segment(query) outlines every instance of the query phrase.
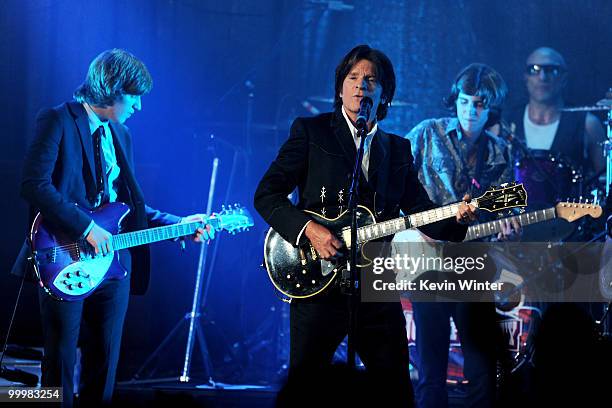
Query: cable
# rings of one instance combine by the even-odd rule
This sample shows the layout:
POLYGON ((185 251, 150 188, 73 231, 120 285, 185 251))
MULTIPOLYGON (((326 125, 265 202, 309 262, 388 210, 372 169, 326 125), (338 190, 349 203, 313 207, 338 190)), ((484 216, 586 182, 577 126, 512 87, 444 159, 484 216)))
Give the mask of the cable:
POLYGON ((19 301, 25 279, 25 271, 21 280, 21 281, 17 297, 10 320, 9 325, 2 349, 2 354, 0 357, 0 367, 2 367, 2 362, 3 362, 7 347, 10 334, 18 306, 19 301))

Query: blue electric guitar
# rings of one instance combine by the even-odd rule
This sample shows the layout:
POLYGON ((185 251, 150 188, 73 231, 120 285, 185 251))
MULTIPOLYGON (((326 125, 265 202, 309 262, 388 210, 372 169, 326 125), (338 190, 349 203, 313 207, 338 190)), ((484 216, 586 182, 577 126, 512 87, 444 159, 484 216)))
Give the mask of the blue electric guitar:
POLYGON ((120 233, 121 223, 131 210, 125 203, 113 202, 88 213, 96 224, 113 234, 110 242, 111 252, 105 256, 96 255, 91 245, 84 239, 77 241, 70 240, 60 228, 46 222, 41 212, 35 217, 31 230, 30 237, 34 269, 41 285, 47 293, 57 299, 71 301, 87 298, 106 279, 121 279, 127 276, 127 272, 119 260, 119 251, 136 246, 187 236, 194 235, 197 229, 209 224, 217 231, 225 230, 233 234, 242 231, 254 225, 252 217, 246 209, 236 205, 206 218, 203 222, 197 221, 170 225, 125 233, 120 233))

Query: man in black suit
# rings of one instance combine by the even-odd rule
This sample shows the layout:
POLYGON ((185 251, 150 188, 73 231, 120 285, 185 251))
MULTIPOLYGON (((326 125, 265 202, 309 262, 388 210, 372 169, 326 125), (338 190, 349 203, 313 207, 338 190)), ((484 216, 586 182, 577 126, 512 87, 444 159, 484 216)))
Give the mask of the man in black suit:
MULTIPOLYGON (((411 213, 433 207, 415 171, 409 142, 401 137, 384 132, 378 124, 386 115, 395 92, 395 75, 390 59, 380 51, 361 44, 345 56, 336 69, 335 82, 335 112, 322 114, 312 118, 297 118, 292 126, 289 137, 259 184, 254 199, 255 207, 265 220, 286 240, 295 244, 309 240, 320 256, 326 258, 336 255, 343 245, 326 227, 316 222, 301 210, 311 210, 332 219, 346 209, 348 192, 359 140, 355 124, 363 97, 371 97, 373 104, 367 123, 364 157, 361 166, 358 203, 371 209, 379 221, 398 217, 401 211, 411 213), (299 194, 298 204, 294 207, 287 197, 297 187, 299 194)), ((314 297, 292 301, 290 320, 290 359, 289 382, 302 404, 318 390, 310 387, 327 376, 322 375, 330 363, 335 350, 347 333, 347 302, 337 286, 314 297)), ((377 400, 398 400, 404 406, 412 403, 412 389, 408 374, 408 351, 404 317, 399 301, 394 303, 359 303, 357 314, 357 329, 356 350, 379 388, 374 387, 377 400)), ((440 239, 462 241, 468 228, 457 221, 474 219, 473 209, 463 203, 456 219, 434 224, 424 230, 440 239)))
MULTIPOLYGON (((182 218, 147 207, 133 172, 134 168, 131 135, 123 123, 137 110, 141 110, 141 96, 151 90, 152 80, 146 66, 129 52, 113 48, 98 55, 92 62, 84 82, 74 93, 76 102, 68 102, 54 108, 42 110, 37 116, 35 136, 26 155, 20 194, 30 203, 30 221, 39 210, 47 221, 54 224, 75 240, 85 238, 99 256, 106 256, 109 252, 110 233, 97 225, 83 209, 91 210, 107 202, 122 201, 128 204, 131 210, 123 225, 123 231, 129 231, 202 219, 202 214, 182 218)), ((140 246, 121 254, 124 266, 131 271, 131 278, 105 281, 85 300, 67 302, 54 299, 39 288, 39 296, 44 342, 44 357, 42 365, 42 386, 63 386, 64 407, 73 405, 73 382, 77 343, 82 322, 88 336, 82 343, 82 365, 79 398, 82 407, 111 402, 124 319, 130 292, 143 295, 148 284, 150 263, 148 246, 140 246)), ((198 231, 193 240, 202 242, 215 234, 208 226, 198 231)), ((22 267, 16 267, 17 272, 25 273, 22 267)))

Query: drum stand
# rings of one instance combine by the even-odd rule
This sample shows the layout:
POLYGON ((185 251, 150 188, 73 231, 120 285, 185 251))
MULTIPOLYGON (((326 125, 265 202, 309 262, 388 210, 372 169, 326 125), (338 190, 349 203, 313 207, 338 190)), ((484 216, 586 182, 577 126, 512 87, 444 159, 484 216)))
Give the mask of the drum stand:
MULTIPOLYGON (((607 108, 607 118, 606 122, 607 138, 603 145, 604 155, 606 158, 606 202, 604 216, 612 217, 612 196, 611 192, 612 184, 612 88, 610 88, 606 94, 606 98, 597 102, 598 107, 602 107, 607 108)), ((596 321, 600 334, 602 338, 610 338, 611 334, 610 309, 612 306, 612 301, 605 305, 602 318, 596 321)), ((606 224, 606 241, 611 241, 606 244, 612 244, 612 220, 608 220, 606 224)), ((612 281, 608 283, 612 286, 612 281)))
POLYGON ((604 305, 604 311, 603 315, 600 319, 595 322, 598 328, 598 332, 600 336, 600 338, 604 339, 608 339, 612 337, 611 327, 610 322, 611 315, 610 314, 610 310, 612 307, 612 302, 607 303, 609 304, 604 305))

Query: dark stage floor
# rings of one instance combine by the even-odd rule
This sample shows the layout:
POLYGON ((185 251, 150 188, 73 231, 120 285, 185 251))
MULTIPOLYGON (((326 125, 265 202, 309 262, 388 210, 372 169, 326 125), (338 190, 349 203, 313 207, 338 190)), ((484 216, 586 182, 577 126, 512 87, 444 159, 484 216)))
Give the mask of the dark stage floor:
POLYGON ((271 387, 251 385, 241 385, 219 384, 215 387, 209 385, 183 384, 175 382, 147 384, 119 384, 115 391, 115 406, 142 407, 211 407, 234 408, 250 407, 255 408, 274 408, 278 387, 271 387))

